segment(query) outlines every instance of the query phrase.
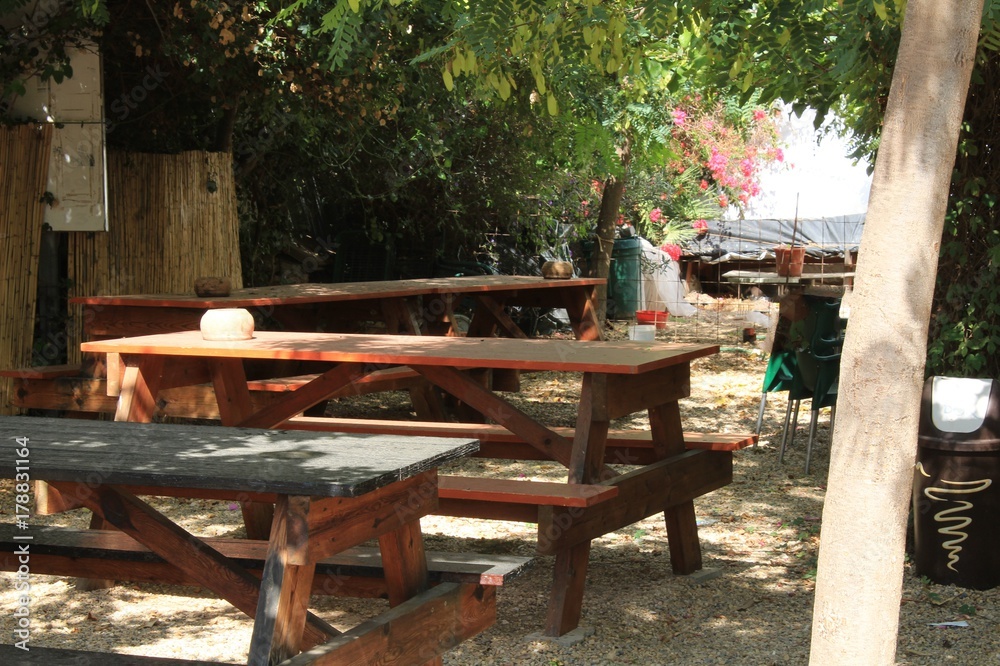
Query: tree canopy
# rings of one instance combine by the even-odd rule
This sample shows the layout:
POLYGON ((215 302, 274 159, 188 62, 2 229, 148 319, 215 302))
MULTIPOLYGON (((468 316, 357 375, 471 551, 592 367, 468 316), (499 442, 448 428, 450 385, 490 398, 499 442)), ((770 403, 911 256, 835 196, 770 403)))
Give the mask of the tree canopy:
MULTIPOLYGON (((450 0, 300 0, 284 9, 260 0, 237 6, 218 0, 138 5, 118 0, 58 4, 59 11, 10 22, 2 40, 3 97, 7 102, 33 73, 58 80, 71 74, 66 48, 97 42, 105 55, 110 146, 138 150, 165 151, 231 147, 239 176, 247 252, 266 259, 285 236, 308 232, 328 243, 345 229, 362 231, 377 242, 428 238, 446 256, 491 230, 537 240, 558 222, 592 223, 579 207, 598 208, 592 180, 626 175, 620 153, 628 145, 634 182, 652 183, 672 161, 673 110, 691 91, 708 90, 744 108, 764 108, 776 98, 825 111, 836 110, 841 126, 853 133, 857 156, 875 154, 905 1, 787 0, 772 2, 689 0, 464 3, 450 0), (144 83, 150 70, 163 74, 153 90, 144 83)), ((1000 298, 975 276, 996 265, 994 234, 991 124, 969 104, 942 257, 944 270, 969 277, 940 285, 930 358, 935 372, 990 373, 1000 337, 993 334, 1000 298)), ((670 218, 692 216, 701 201, 672 174, 669 201, 660 207, 635 184, 614 211, 645 225, 655 207, 670 218)), ((971 98, 982 108, 994 77, 991 56, 1000 45, 1000 2, 985 3, 971 98)), ((35 8, 26 0, 0 0, 0 14, 17 19, 35 8)))

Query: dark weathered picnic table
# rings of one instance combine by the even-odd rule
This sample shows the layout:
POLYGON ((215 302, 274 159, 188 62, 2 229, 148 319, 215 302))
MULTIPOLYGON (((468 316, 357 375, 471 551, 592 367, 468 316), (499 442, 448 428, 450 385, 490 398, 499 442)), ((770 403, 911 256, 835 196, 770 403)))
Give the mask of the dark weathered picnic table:
MULTIPOLYGON (((47 482, 52 493, 46 506, 68 509, 84 506, 185 574, 255 619, 248 664, 278 664, 315 645, 320 647, 288 663, 434 664, 445 649, 491 625, 495 615, 493 588, 474 584, 445 583, 429 590, 419 519, 437 507, 437 465, 474 452, 478 442, 449 439, 326 434, 217 427, 122 423, 22 417, 0 417, 0 438, 6 454, 0 457, 0 477, 47 482), (264 569, 260 579, 138 498, 137 494, 243 498, 276 504, 264 569), (343 634, 308 611, 311 585, 318 560, 377 537, 392 611, 343 634)), ((14 537, 30 551, 32 539, 31 521, 14 537)))

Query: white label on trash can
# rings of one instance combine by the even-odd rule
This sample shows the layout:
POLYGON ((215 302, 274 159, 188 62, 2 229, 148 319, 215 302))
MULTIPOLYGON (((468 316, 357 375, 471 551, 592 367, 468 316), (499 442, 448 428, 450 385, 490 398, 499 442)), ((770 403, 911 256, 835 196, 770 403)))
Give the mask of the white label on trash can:
POLYGON ((939 431, 955 433, 970 433, 982 427, 986 416, 992 383, 992 379, 975 379, 935 376, 932 382, 932 423, 939 431))

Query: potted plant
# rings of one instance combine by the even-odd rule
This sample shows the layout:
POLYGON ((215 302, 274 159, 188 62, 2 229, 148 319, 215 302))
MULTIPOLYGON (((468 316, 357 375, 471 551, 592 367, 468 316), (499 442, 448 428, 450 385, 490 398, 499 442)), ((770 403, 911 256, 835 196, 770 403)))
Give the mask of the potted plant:
POLYGON ((774 248, 777 274, 782 277, 800 277, 803 270, 805 251, 805 247, 792 245, 782 245, 774 248))
POLYGON ((798 222, 797 215, 797 205, 796 207, 796 214, 793 224, 793 231, 790 245, 781 245, 777 246, 773 249, 776 261, 776 268, 777 274, 781 277, 797 277, 801 276, 803 269, 805 253, 805 247, 796 245, 797 229, 798 222))

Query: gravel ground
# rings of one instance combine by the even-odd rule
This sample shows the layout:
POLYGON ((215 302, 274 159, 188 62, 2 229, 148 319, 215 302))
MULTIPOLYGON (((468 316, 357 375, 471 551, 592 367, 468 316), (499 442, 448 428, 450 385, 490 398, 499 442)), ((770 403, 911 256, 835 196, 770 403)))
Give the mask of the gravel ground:
MULTIPOLYGON (((582 624, 595 633, 571 646, 531 638, 541 628, 551 576, 552 558, 538 557, 528 570, 499 590, 497 624, 444 656, 449 666, 497 665, 532 666, 645 664, 706 665, 795 665, 807 663, 816 558, 829 449, 829 425, 823 417, 810 475, 803 475, 804 445, 800 439, 779 466, 776 445, 786 402, 778 395, 770 401, 759 446, 737 453, 733 483, 696 501, 705 566, 716 576, 699 583, 671 573, 663 519, 648 519, 593 542, 582 624)), ((32 579, 32 645, 238 663, 245 659, 252 622, 226 604, 197 589, 131 584, 90 592, 77 592, 71 579, 37 576, 32 579)), ((916 577, 908 564, 901 607, 897 665, 1000 665, 1000 595, 997 590, 980 592, 936 585, 916 577), (967 628, 939 628, 929 624, 965 620, 967 628)), ((720 355, 694 363, 691 396, 682 406, 688 430, 747 432, 754 430, 765 356, 737 342, 742 314, 715 314, 685 325, 678 321, 657 335, 662 339, 690 339, 708 334, 724 345, 720 355)), ((428 549, 534 555, 534 525, 429 517, 423 523, 428 549)), ((551 374, 528 376, 517 399, 526 411, 544 413, 551 423, 573 425, 577 384, 551 374)), ((196 534, 240 535, 239 512, 226 502, 155 500, 156 504, 196 534)), ((471 459, 454 465, 461 473, 544 479, 562 479, 558 465, 471 459)), ((318 598, 314 610, 337 627, 346 628, 386 608, 381 601, 318 598)), ((397 394, 331 406, 341 416, 408 411, 405 400, 397 394)), ((15 602, 12 574, 1 574, 0 634, 11 643, 15 602)), ((88 517, 78 512, 33 520, 34 524, 85 525, 88 517)), ((0 520, 12 520, 13 500, 9 483, 0 487, 0 520)), ((614 424, 620 427, 644 427, 642 418, 614 424)), ((610 335, 624 335, 623 326, 610 335)))

